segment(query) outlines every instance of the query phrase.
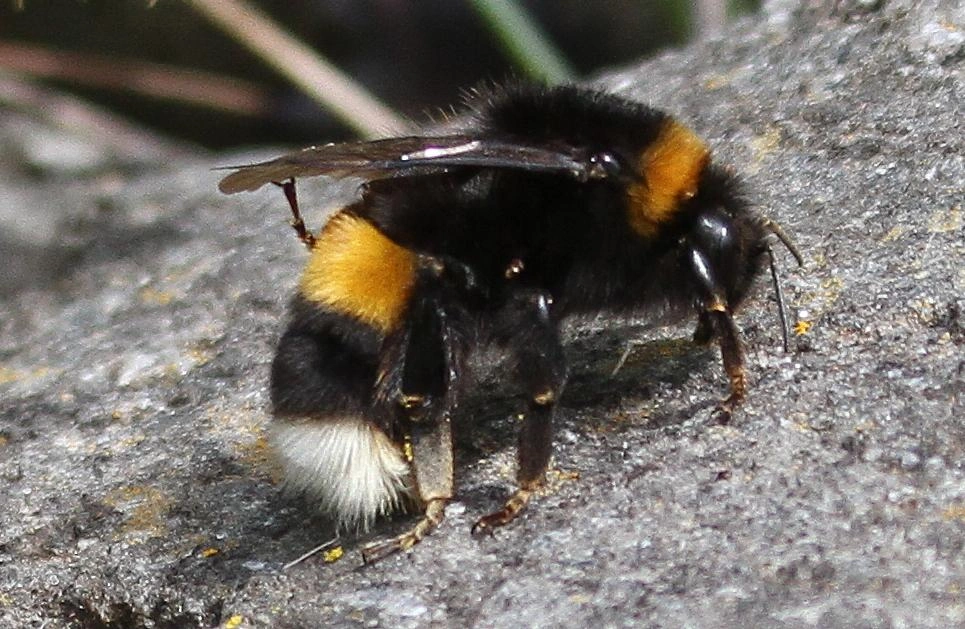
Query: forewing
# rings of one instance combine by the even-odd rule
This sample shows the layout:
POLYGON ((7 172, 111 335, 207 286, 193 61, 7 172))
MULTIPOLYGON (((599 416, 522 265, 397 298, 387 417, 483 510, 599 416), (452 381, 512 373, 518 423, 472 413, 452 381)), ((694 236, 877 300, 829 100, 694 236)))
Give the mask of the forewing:
POLYGON ((365 142, 353 142, 311 147, 266 162, 227 168, 236 170, 221 180, 218 189, 227 194, 254 190, 268 183, 279 182, 294 178, 324 175, 339 178, 352 176, 370 180, 442 172, 451 167, 479 167, 516 169, 567 174, 580 180, 602 176, 591 157, 579 148, 565 147, 557 148, 530 146, 460 135, 433 137, 414 136, 365 142))

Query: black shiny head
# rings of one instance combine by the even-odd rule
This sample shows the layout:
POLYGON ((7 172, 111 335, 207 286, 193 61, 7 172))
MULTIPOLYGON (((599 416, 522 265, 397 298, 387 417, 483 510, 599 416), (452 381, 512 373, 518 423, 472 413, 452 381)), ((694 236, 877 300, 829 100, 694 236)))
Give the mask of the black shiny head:
POLYGON ((736 179, 727 173, 709 166, 702 175, 697 194, 688 204, 683 254, 686 258, 686 266, 690 268, 695 286, 698 309, 726 310, 732 312, 742 302, 761 267, 764 254, 767 250, 766 231, 758 217, 751 212, 741 194, 736 179))
POLYGON ((738 183, 733 176, 711 167, 703 175, 699 195, 692 201, 689 226, 684 241, 685 266, 690 269, 695 292, 697 311, 715 311, 732 312, 737 309, 746 297, 767 256, 779 309, 785 350, 789 349, 789 329, 784 301, 773 254, 768 237, 773 234, 784 244, 799 264, 803 266, 803 258, 797 249, 777 223, 750 210, 740 193, 738 183))

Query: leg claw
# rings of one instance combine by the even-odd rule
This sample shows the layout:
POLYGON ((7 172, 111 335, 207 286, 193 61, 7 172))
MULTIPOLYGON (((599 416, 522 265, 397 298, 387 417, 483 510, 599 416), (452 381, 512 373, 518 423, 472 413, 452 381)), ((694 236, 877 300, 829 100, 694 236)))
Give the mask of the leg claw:
POLYGON ((362 559, 365 564, 371 564, 379 561, 404 549, 398 538, 394 539, 381 541, 372 543, 365 546, 361 549, 362 559))
POLYGON ((485 537, 491 538, 495 536, 495 527, 503 525, 500 523, 493 523, 490 516, 484 516, 474 523, 471 529, 471 535, 478 539, 485 537))
POLYGON ((443 521, 446 499, 436 499, 428 503, 424 516, 411 530, 391 539, 378 541, 364 546, 361 551, 363 560, 366 564, 375 563, 397 552, 408 550, 414 546, 443 521))
POLYGON ((484 535, 493 536, 495 528, 506 525, 515 519, 528 503, 533 493, 533 489, 524 489, 520 488, 514 493, 501 509, 480 518, 473 526, 471 530, 472 535, 478 538, 484 535))

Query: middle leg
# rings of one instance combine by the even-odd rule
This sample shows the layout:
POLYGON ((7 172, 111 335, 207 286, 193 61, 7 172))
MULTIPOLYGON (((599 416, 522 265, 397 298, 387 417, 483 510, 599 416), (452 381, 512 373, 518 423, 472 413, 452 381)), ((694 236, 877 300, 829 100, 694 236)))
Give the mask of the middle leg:
POLYGON ((522 384, 527 397, 526 408, 519 435, 517 453, 517 476, 518 488, 500 509, 480 518, 473 527, 473 533, 491 533, 494 528, 508 524, 526 507, 535 491, 542 485, 552 453, 553 419, 557 402, 565 384, 565 360, 557 326, 550 315, 551 299, 547 292, 527 291, 515 297, 507 309, 504 325, 515 363, 515 372, 522 384))

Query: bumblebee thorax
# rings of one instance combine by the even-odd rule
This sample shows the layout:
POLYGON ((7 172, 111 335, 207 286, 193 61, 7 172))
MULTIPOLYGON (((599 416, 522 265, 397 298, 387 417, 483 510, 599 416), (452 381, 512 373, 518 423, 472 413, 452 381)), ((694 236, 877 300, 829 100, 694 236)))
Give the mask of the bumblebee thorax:
POLYGON ((666 119, 656 139, 639 154, 636 167, 639 178, 628 187, 628 223, 637 234, 649 238, 656 236, 662 224, 671 220, 684 202, 696 196, 701 175, 709 160, 709 150, 701 139, 689 128, 671 119, 666 119))

